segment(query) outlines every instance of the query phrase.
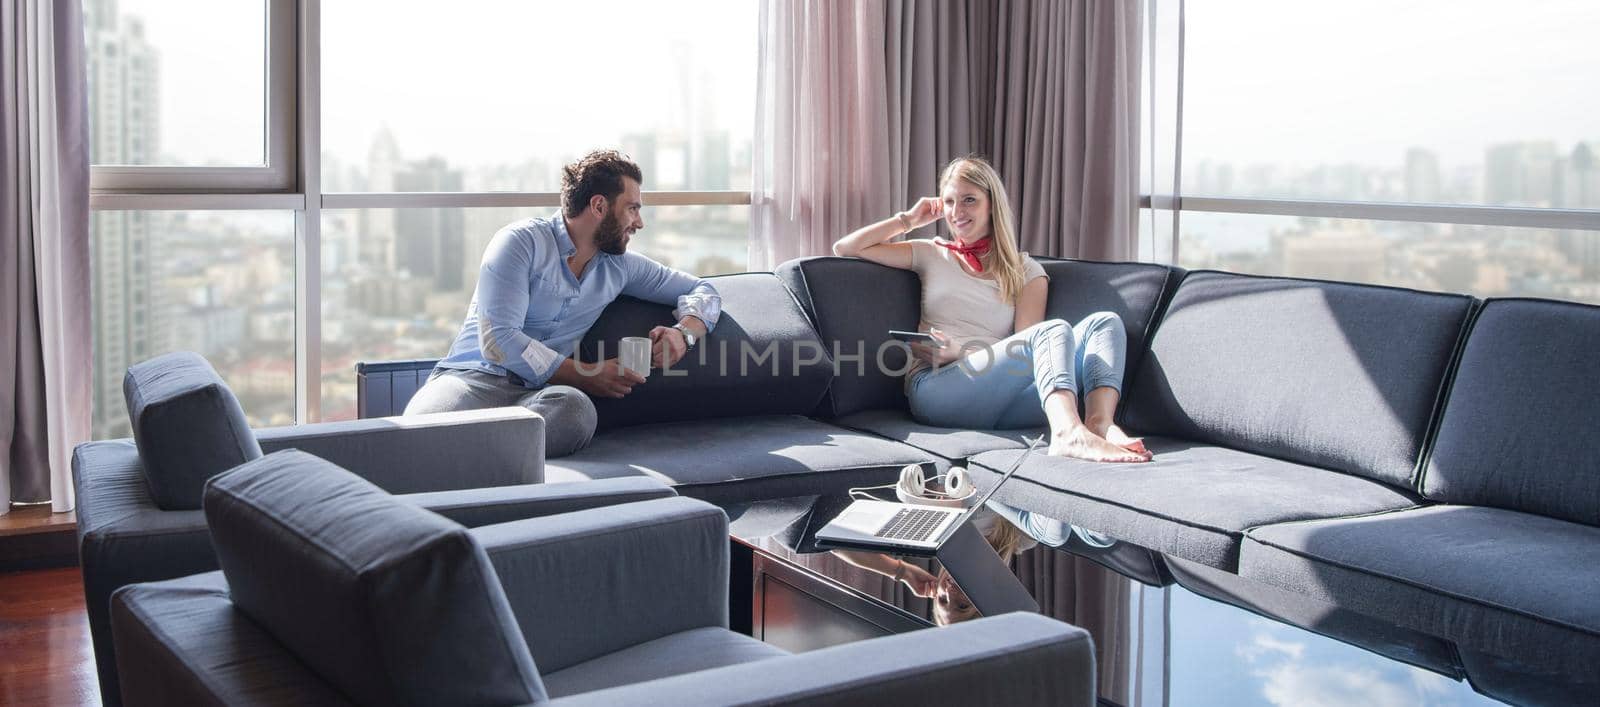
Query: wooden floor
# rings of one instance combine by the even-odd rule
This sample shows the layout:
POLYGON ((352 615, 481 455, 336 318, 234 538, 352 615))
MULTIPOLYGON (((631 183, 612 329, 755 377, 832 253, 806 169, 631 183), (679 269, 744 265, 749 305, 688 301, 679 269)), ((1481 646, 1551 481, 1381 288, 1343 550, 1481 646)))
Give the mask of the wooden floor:
POLYGON ((80 572, 74 567, 67 568, 0 573, 0 705, 96 705, 100 703, 80 572))

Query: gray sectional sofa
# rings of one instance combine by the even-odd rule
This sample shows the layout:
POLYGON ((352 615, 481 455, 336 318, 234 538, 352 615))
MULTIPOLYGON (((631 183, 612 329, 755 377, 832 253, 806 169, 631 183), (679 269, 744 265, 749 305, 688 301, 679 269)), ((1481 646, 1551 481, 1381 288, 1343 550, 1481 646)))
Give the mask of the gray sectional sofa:
MULTIPOLYGON (((1112 554, 1072 547, 1143 582, 1181 582, 1211 596, 1256 596, 1259 606, 1280 605, 1279 597, 1304 597, 1355 612, 1318 629, 1334 634, 1371 617, 1399 632, 1388 645, 1413 662, 1449 672, 1465 661, 1534 660, 1544 665, 1592 668, 1600 659, 1600 521, 1600 441, 1585 432, 1600 415, 1590 343, 1600 339, 1600 308, 1537 300, 1490 300, 1373 286, 1176 269, 1152 264, 1041 260, 1052 279, 1046 316, 1075 321, 1095 311, 1115 311, 1127 325, 1130 358, 1120 421, 1157 453, 1152 464, 1115 468, 1045 457, 1030 460, 998 495, 1005 502, 1122 538, 1112 554)), ((775 271, 713 278, 726 302, 720 327, 672 376, 657 372, 625 400, 598 402, 601 430, 590 448, 543 464, 545 482, 635 479, 720 505, 840 491, 851 486, 887 482, 906 463, 967 464, 982 481, 1015 458, 1028 431, 970 431, 921 426, 909 416, 899 377, 878 370, 903 368, 905 351, 888 344, 887 330, 915 328, 920 290, 915 275, 852 259, 825 257, 791 261, 775 271)), ((84 525, 106 539, 117 533, 103 518, 136 526, 160 510, 131 480, 143 472, 133 444, 122 440, 79 449, 77 474, 84 525), (120 475, 121 491, 96 497, 94 489, 109 469, 120 475)), ((398 414, 433 362, 379 362, 361 366, 363 416, 398 414)), ((579 348, 581 358, 600 359, 621 339, 670 320, 669 308, 623 298, 609 307, 579 348)), ((129 553, 84 534, 84 567, 92 604, 129 577, 129 553)), ((204 539, 193 540, 184 573, 215 567, 204 539)))
MULTIPOLYGON (((1510 658, 1556 674, 1588 674, 1600 657, 1600 461, 1600 440, 1587 432, 1600 417, 1600 365, 1589 342, 1600 341, 1600 308, 1544 300, 1490 299, 1356 284, 1177 269, 1153 264, 1041 260, 1052 279, 1046 316, 1075 321, 1095 311, 1117 312, 1129 333, 1130 360, 1119 421, 1157 452, 1153 464, 1122 468, 1043 457, 1029 461, 997 496, 1007 503, 1105 532, 1124 541, 1112 554, 1072 547, 1143 582, 1180 584, 1247 606, 1265 593, 1288 592, 1345 613, 1309 627, 1339 637, 1349 625, 1353 641, 1371 640, 1374 617, 1386 625, 1372 649, 1461 678, 1463 662, 1510 658)), ((803 446, 820 438, 812 430, 844 428, 919 450, 941 464, 968 464, 980 478, 1010 465, 1033 430, 997 432, 931 428, 910 419, 899 378, 882 373, 872 360, 890 330, 917 324, 919 286, 915 275, 852 259, 822 257, 786 262, 771 276, 755 273, 715 279, 739 319, 739 300, 757 288, 771 293, 759 311, 793 330, 764 334, 817 340, 842 365, 810 409, 789 408, 799 429, 793 438, 763 428, 759 440, 737 450, 702 430, 762 423, 718 420, 710 409, 698 423, 666 422, 653 397, 603 404, 596 448, 546 463, 551 479, 650 476, 715 502, 752 498, 755 481, 745 477, 745 459, 767 464, 793 439, 803 446), (769 282, 776 277, 810 325, 803 329, 769 282), (628 448, 649 439, 651 455, 628 448)), ((590 340, 588 350, 668 317, 666 309, 629 301, 614 306, 590 340)), ((768 485, 773 493, 829 491, 826 472, 794 486, 768 485)), ((748 382, 750 395, 766 400, 787 383, 780 377, 748 382)), ((698 389, 701 370, 640 394, 698 389)), ((886 351, 886 368, 899 369, 904 352, 886 351)), ((805 377, 792 382, 797 390, 816 391, 805 377)))

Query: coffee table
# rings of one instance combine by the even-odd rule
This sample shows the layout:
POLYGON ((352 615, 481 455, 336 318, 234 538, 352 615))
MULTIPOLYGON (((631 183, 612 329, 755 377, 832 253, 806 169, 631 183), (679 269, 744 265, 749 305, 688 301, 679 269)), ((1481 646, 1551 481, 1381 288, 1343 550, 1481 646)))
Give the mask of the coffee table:
MULTIPOLYGON (((1600 667, 1590 676, 1542 669, 1460 649, 1446 641, 1203 566, 1122 543, 1102 551, 1073 538, 1063 550, 1040 545, 1021 554, 1008 566, 995 557, 991 563, 965 562, 958 568, 944 568, 937 559, 905 558, 939 576, 944 569, 955 589, 975 582, 1012 583, 1024 589, 1034 610, 1087 629, 1096 641, 1098 688, 1102 703, 1131 707, 1153 705, 1398 704, 1600 704, 1600 667)), ((901 632, 938 629, 933 601, 913 594, 907 584, 851 564, 815 542, 815 532, 850 501, 841 495, 793 498, 729 507, 732 558, 730 615, 735 629, 796 653, 901 632)), ((945 592, 946 597, 960 600, 960 592, 945 592)))

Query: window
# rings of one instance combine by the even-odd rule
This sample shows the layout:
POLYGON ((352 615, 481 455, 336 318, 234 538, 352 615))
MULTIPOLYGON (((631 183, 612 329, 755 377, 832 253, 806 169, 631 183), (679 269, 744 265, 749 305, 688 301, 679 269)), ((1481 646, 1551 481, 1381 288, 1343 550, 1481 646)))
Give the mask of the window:
POLYGON ((469 302, 483 245, 506 221, 555 210, 560 165, 591 148, 614 147, 629 153, 645 170, 646 229, 631 247, 672 265, 706 275, 746 269, 758 6, 744 0, 717 0, 684 6, 631 0, 581 5, 486 0, 461 6, 365 0, 83 0, 89 50, 96 333, 95 435, 102 438, 127 434, 119 383, 127 365, 178 347, 205 353, 239 394, 253 425, 353 416, 355 360, 443 356, 469 302))
POLYGON ((91 215, 93 332, 94 336, 93 439, 127 436, 130 432, 122 390, 123 373, 134 363, 174 350, 192 350, 206 357, 236 394, 253 426, 290 424, 294 418, 294 309, 295 303, 294 216, 287 212, 229 211, 99 211, 91 215))
POLYGON ((1536 12, 1507 12, 1503 3, 1434 0, 1406 3, 1360 0, 1314 5, 1256 0, 1189 4, 1184 75, 1184 192, 1190 195, 1573 208, 1600 208, 1600 130, 1592 117, 1600 112, 1600 94, 1588 89, 1600 67, 1600 50, 1590 30, 1600 24, 1600 5, 1587 2, 1553 2, 1536 12))
POLYGON ((96 191, 205 191, 286 190, 293 186, 294 2, 285 0, 84 0, 90 103, 92 182, 96 191))
POLYGON ((323 6, 323 187, 328 192, 558 191, 560 167, 593 147, 618 147, 640 163, 648 191, 711 191, 749 188, 755 83, 757 3, 746 0, 713 0, 686 4, 636 0, 595 3, 531 3, 518 0, 484 0, 444 13, 436 3, 381 0, 343 0, 323 6))
POLYGON ((1370 0, 1312 6, 1254 1, 1181 3, 1174 23, 1171 3, 1160 3, 1146 57, 1177 57, 1176 66, 1147 60, 1146 188, 1150 218, 1140 220, 1143 251, 1185 266, 1371 282, 1487 296, 1537 296, 1595 303, 1600 281, 1600 136, 1593 122, 1600 98, 1585 88, 1600 64, 1600 49, 1586 30, 1600 21, 1600 6, 1571 0, 1553 3, 1536 13, 1506 13, 1500 3, 1430 1, 1397 5, 1370 0))

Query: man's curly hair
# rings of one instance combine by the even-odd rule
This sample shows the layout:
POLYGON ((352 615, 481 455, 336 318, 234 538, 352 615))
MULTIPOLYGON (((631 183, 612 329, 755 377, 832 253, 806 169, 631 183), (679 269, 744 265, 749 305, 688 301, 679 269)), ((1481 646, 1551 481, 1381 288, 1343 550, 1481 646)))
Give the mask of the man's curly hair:
POLYGON ((576 161, 563 167, 561 185, 561 202, 565 215, 570 218, 578 217, 587 207, 593 196, 600 195, 611 201, 624 191, 623 177, 631 178, 642 185, 644 180, 640 168, 629 157, 615 150, 594 150, 576 161))

